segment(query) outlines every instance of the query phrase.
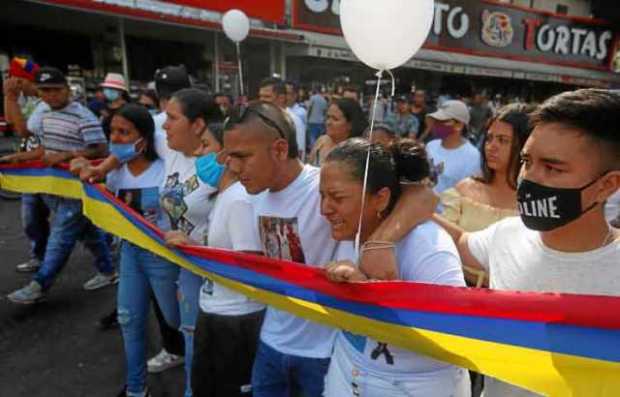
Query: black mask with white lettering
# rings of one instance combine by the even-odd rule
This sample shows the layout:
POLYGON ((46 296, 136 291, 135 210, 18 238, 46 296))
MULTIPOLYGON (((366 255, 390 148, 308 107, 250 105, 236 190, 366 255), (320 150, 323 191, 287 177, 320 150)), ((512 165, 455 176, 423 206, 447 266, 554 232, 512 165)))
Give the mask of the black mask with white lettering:
POLYGON ((567 224, 577 219, 582 215, 596 206, 596 202, 586 209, 582 210, 581 192, 596 183, 598 179, 580 188, 556 188, 544 186, 528 180, 523 179, 519 181, 517 192, 517 199, 520 216, 525 226, 532 230, 541 231, 551 231, 567 224))

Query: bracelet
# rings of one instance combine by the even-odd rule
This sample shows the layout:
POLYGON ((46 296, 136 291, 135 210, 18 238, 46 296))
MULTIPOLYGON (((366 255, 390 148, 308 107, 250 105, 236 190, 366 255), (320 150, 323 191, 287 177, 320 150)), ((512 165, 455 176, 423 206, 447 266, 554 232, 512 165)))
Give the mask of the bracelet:
POLYGON ((396 248, 394 247, 396 246, 379 246, 377 247, 362 247, 361 251, 363 252, 375 250, 392 249, 396 248))
POLYGON ((373 250, 390 249, 395 249, 396 245, 392 242, 386 241, 369 240, 363 244, 361 248, 361 252, 369 251, 373 250))

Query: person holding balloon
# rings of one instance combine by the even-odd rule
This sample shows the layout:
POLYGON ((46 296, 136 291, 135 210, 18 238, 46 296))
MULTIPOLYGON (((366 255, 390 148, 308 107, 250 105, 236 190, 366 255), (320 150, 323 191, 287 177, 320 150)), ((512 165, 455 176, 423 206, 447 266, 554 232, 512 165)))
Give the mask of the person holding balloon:
MULTIPOLYGON (((400 195, 402 184, 423 184, 430 179, 430 166, 423 146, 407 139, 394 144, 389 148, 360 139, 351 139, 336 147, 327 157, 321 169, 320 185, 321 201, 321 214, 330 222, 332 238, 340 242, 353 241, 359 229, 361 251, 375 251, 396 257, 398 267, 393 279, 454 286, 466 286, 457 249, 447 232, 433 222, 423 223, 407 233, 399 242, 391 243, 370 239, 380 224, 391 212, 400 195), (367 179, 367 192, 363 201, 364 175, 367 160, 372 164, 367 179)), ((364 397, 399 397, 414 396, 437 397, 469 397, 469 378, 466 370, 419 355, 408 350, 363 336, 341 331, 337 338, 325 385, 325 397, 357 396, 364 397)), ((360 282, 385 279, 384 274, 373 266, 359 267, 351 262, 358 255, 349 243, 350 251, 339 258, 350 260, 331 263, 327 268, 328 279, 337 282, 360 282)))

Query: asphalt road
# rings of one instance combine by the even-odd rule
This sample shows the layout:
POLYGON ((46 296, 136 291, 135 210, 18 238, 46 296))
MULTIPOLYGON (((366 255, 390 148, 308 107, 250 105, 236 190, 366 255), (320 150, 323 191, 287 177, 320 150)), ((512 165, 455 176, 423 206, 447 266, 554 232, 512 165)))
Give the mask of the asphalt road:
MULTIPOLYGON (((19 215, 21 202, 0 201, 0 397, 115 397, 125 383, 125 366, 122 339, 119 330, 101 331, 95 326, 98 318, 110 312, 116 303, 116 287, 109 287, 96 291, 84 291, 81 285, 95 273, 91 255, 80 244, 76 247, 69 262, 55 282, 45 302, 32 306, 15 305, 6 299, 7 294, 29 282, 32 276, 15 273, 15 265, 28 258, 28 243, 22 232, 19 215)), ((160 374, 149 375, 148 381, 154 397, 183 396, 183 368, 175 368, 160 374)), ((152 315, 147 343, 150 358, 159 351, 159 334, 152 315)))

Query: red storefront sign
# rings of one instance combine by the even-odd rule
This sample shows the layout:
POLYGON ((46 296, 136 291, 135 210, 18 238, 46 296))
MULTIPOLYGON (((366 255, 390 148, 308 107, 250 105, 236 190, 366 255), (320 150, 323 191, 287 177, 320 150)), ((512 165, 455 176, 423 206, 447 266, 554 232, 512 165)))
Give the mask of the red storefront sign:
POLYGON ((278 23, 283 23, 285 13, 284 0, 167 0, 153 1, 131 0, 38 0, 38 2, 81 9, 89 11, 96 11, 154 20, 158 20, 196 26, 215 27, 220 24, 213 22, 211 16, 205 15, 206 11, 225 12, 231 9, 239 9, 244 11, 248 16, 269 22, 278 23))
POLYGON ((239 9, 244 11, 248 16, 259 19, 280 24, 284 23, 285 7, 285 0, 163 0, 166 2, 174 3, 202 9, 206 9, 221 12, 225 12, 232 9, 239 9))

